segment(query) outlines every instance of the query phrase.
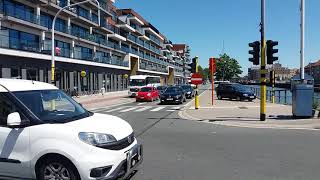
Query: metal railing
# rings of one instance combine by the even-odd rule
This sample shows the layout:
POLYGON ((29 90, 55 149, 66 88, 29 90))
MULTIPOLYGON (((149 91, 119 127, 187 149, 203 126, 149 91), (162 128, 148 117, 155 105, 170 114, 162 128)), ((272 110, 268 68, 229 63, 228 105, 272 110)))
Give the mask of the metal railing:
MULTIPOLYGON (((267 101, 272 102, 272 93, 274 92, 275 99, 275 103, 282 104, 291 104, 292 102, 292 95, 290 90, 284 89, 275 89, 273 92, 271 88, 270 88, 266 90, 267 100, 267 101)), ((249 86, 254 93, 256 94, 257 98, 260 98, 260 88, 258 87, 251 87, 249 86)))
MULTIPOLYGON (((0 46, 1 48, 12 49, 43 54, 50 54, 51 50, 51 43, 47 44, 42 47, 48 47, 46 48, 41 48, 42 44, 44 45, 44 43, 38 42, 31 42, 31 41, 16 39, 18 38, 9 37, 9 34, 5 35, 6 32, 2 30, 1 32, 0 30, 0 46)), ((88 53, 86 54, 76 49, 72 50, 73 49, 61 49, 60 54, 56 54, 56 56, 71 58, 71 54, 73 51, 74 56, 75 57, 71 59, 76 59, 102 63, 128 67, 128 62, 123 61, 123 59, 121 59, 113 57, 97 57, 92 54, 88 53)))

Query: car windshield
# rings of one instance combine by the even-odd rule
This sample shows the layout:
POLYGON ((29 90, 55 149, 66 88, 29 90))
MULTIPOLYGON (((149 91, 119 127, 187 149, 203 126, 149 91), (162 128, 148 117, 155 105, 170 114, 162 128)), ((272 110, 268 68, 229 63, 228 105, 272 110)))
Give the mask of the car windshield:
POLYGON ((157 89, 160 90, 164 90, 168 87, 164 86, 158 86, 157 89))
POLYGON ((192 87, 188 85, 185 85, 180 87, 184 90, 188 90, 188 91, 192 90, 192 87))
POLYGON ((145 87, 141 88, 140 92, 151 92, 153 90, 149 87, 145 87))
POLYGON ((145 86, 146 84, 146 80, 144 79, 131 79, 130 82, 130 86, 145 86))
POLYGON ((181 88, 177 87, 168 87, 165 92, 166 93, 176 93, 181 92, 181 88))
POLYGON ((76 120, 90 116, 92 114, 83 108, 83 107, 70 97, 66 95, 63 91, 59 90, 39 90, 35 91, 31 91, 13 92, 16 97, 26 106, 31 110, 33 114, 37 116, 40 120, 46 123, 64 123, 76 120))

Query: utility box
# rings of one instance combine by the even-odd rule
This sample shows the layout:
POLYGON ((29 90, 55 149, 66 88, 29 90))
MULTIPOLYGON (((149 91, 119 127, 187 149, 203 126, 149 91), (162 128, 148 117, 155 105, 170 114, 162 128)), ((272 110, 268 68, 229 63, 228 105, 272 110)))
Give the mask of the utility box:
POLYGON ((291 80, 292 101, 292 110, 293 116, 298 117, 311 117, 313 116, 312 109, 313 102, 314 88, 314 80, 311 76, 307 75, 306 74, 305 78, 303 82, 301 82, 300 75, 295 75, 291 80))

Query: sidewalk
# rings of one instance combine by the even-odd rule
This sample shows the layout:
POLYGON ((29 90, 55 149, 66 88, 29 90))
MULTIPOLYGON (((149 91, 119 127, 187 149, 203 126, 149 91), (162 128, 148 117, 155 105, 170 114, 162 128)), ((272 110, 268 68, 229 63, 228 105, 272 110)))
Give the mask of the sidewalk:
POLYGON ((127 91, 123 91, 109 92, 103 94, 105 95, 99 94, 91 95, 76 97, 74 97, 75 100, 83 105, 85 108, 90 109, 103 108, 103 107, 117 104, 121 104, 133 102, 136 100, 133 98, 129 98, 128 95, 128 91, 126 90, 127 91))
POLYGON ((199 98, 200 106, 199 110, 195 110, 194 105, 194 101, 187 105, 179 114, 182 118, 215 124, 231 126, 243 127, 260 128, 269 128, 292 129, 320 129, 320 119, 315 118, 307 119, 293 119, 292 114, 292 110, 291 106, 278 104, 267 103, 267 120, 263 122, 259 120, 260 116, 260 100, 255 100, 254 102, 242 101, 243 102, 236 101, 226 100, 228 99, 220 100, 214 99, 214 106, 211 105, 211 90, 207 90, 201 94, 199 98))

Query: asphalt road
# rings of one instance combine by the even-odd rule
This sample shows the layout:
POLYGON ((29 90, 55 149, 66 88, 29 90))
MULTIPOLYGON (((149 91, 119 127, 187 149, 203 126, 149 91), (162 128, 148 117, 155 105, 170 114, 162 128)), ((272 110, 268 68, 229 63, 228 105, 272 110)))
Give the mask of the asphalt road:
MULTIPOLYGON (((144 144, 144 161, 140 169, 131 180, 134 180, 234 180, 314 180, 320 178, 320 171, 318 171, 320 164, 320 158, 318 154, 320 147, 320 132, 316 131, 294 130, 262 129, 239 128, 233 127, 219 126, 207 123, 181 119, 178 115, 179 105, 166 106, 162 109, 157 111, 151 111, 160 106, 155 102, 151 103, 141 104, 134 103, 130 104, 126 104, 124 108, 111 112, 105 112, 107 109, 99 111, 102 113, 112 114, 120 117, 128 121, 134 128, 139 140, 144 144), (140 106, 137 108, 132 108, 135 106, 140 106)), ((120 107, 112 107, 113 110, 120 107)))

